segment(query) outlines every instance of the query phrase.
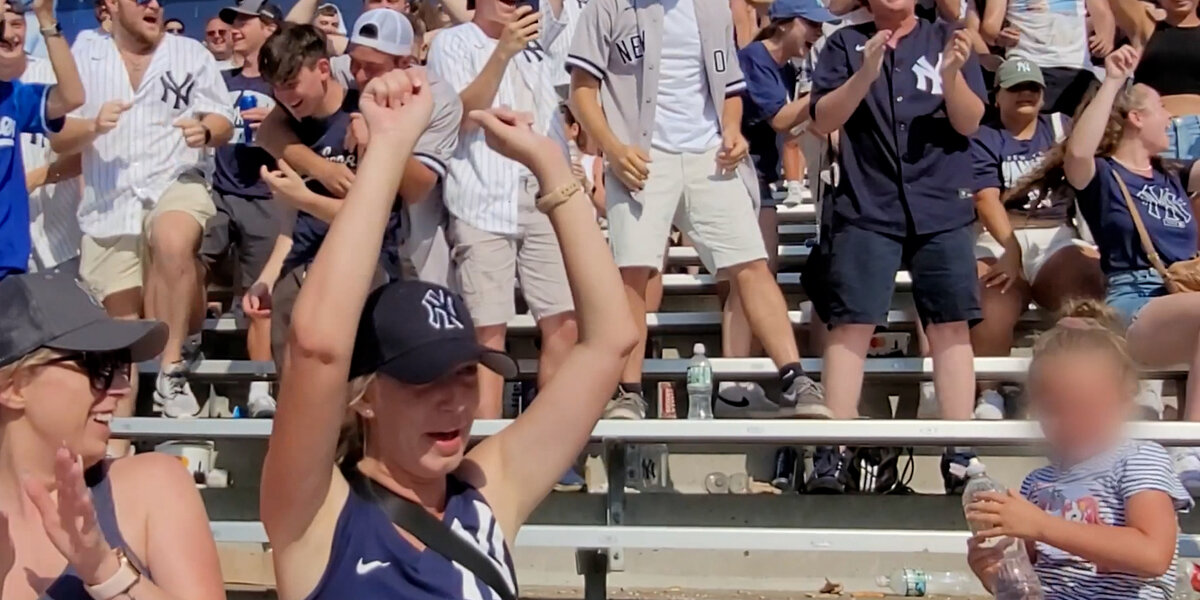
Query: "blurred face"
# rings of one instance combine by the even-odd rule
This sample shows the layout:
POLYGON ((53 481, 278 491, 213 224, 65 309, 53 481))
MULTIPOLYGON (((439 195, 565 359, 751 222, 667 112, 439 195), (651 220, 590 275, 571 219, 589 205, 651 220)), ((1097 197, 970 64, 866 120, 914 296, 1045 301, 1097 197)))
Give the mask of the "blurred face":
POLYGON ((785 26, 782 42, 785 52, 789 56, 795 57, 804 56, 822 34, 820 24, 811 22, 801 18, 795 18, 785 26))
POLYGON ((367 420, 367 454, 380 459, 393 470, 397 470, 418 479, 439 479, 456 470, 463 459, 478 402, 478 365, 467 364, 439 380, 423 385, 411 385, 380 375, 372 383, 359 411, 367 420))
POLYGON ((273 94, 276 100, 280 103, 297 119, 309 117, 316 113, 324 97, 328 84, 330 71, 328 60, 320 59, 314 65, 302 67, 294 78, 280 85, 273 85, 273 94))
POLYGON ((915 13, 915 0, 868 0, 868 4, 871 11, 877 20, 881 17, 892 19, 897 19, 906 17, 915 13))
POLYGON ((255 53, 262 47, 266 40, 276 29, 275 24, 269 24, 260 17, 247 15, 238 15, 231 27, 232 50, 243 55, 255 53))
POLYGON ((28 427, 43 447, 45 455, 50 456, 57 447, 64 443, 73 452, 82 456, 88 464, 104 458, 110 436, 110 422, 119 401, 131 394, 129 353, 66 353, 21 367, 0 393, 0 407, 7 411, 21 411, 18 421, 28 427))
POLYGON ((379 8, 388 8, 403 13, 407 13, 409 9, 407 0, 366 0, 363 5, 363 12, 379 8))
POLYGON ((1135 109, 1131 110, 1128 116, 1128 123, 1136 129, 1137 136, 1151 154, 1158 154, 1166 150, 1169 145, 1167 130, 1170 125, 1171 115, 1164 107, 1161 96, 1152 88, 1143 84, 1136 84, 1133 91, 1141 101, 1135 109))
POLYGON ((143 4, 133 0, 110 0, 109 9, 113 16, 114 26, 122 31, 133 39, 147 45, 153 46, 158 44, 164 34, 162 8, 157 0, 149 0, 143 4))
POLYGON ((352 45, 349 49, 348 53, 351 58, 351 70, 359 90, 364 89, 369 81, 374 78, 397 68, 403 69, 411 66, 414 62, 413 58, 408 56, 397 57, 379 51, 375 49, 356 45, 352 45))
POLYGON ((177 35, 182 35, 184 32, 184 28, 183 24, 177 21, 171 21, 166 24, 164 28, 167 33, 177 35))
POLYGON ((1035 83, 1030 82, 1014 85, 1006 89, 999 89, 996 94, 996 104, 1002 116, 1008 115, 1015 116, 1037 116, 1043 104, 1043 87, 1035 83))
POLYGON ((109 20, 109 14, 107 6, 103 2, 98 4, 94 5, 93 10, 94 17, 99 24, 102 24, 109 20))
POLYGON ((476 0, 476 16, 485 20, 503 23, 508 23, 516 20, 515 12, 518 5, 515 0, 476 0))
POLYGON ((1132 406, 1132 383, 1122 379, 1120 366, 1112 356, 1103 350, 1066 352, 1042 358, 1036 371, 1037 376, 1030 379, 1028 390, 1033 409, 1055 456, 1069 463, 1076 463, 1097 455, 1118 440, 1132 406))
POLYGON ((227 59, 232 50, 231 37, 231 27, 219 19, 215 18, 209 21, 206 25, 204 42, 206 47, 214 56, 220 60, 227 59))
POLYGON ((1158 0, 1158 4, 1168 15, 1177 19, 1181 19, 1195 13, 1200 4, 1200 0, 1158 0))
POLYGON ((4 33, 0 41, 0 80, 10 81, 19 78, 24 72, 26 65, 26 57, 24 51, 24 45, 26 33, 26 22, 23 16, 6 10, 3 14, 4 24, 4 33))
POLYGON ((317 15, 313 23, 316 28, 327 35, 338 35, 340 20, 336 15, 317 15))

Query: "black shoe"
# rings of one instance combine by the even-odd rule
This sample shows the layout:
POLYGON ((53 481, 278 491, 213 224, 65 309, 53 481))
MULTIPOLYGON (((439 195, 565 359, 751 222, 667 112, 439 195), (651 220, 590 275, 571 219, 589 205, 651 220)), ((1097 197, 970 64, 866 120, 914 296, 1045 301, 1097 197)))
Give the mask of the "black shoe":
POLYGON ((835 447, 827 446, 820 446, 815 449, 813 456, 813 467, 805 486, 807 493, 814 494, 843 494, 846 489, 846 454, 835 447))
POLYGON ((804 486, 805 474, 804 454, 790 447, 783 447, 778 449, 775 455, 773 475, 771 485, 782 492, 792 492, 799 491, 804 486))
MULTIPOLYGON (((906 481, 902 481, 899 466, 899 462, 904 453, 903 449, 898 447, 870 447, 853 449, 846 464, 847 488, 851 491, 869 494, 885 494, 904 493, 908 490, 906 481)), ((905 471, 911 478, 911 469, 906 467, 905 471)))
POLYGON ((962 495, 967 481, 966 470, 971 460, 977 458, 975 452, 969 448, 947 448, 941 459, 941 470, 947 495, 962 495))

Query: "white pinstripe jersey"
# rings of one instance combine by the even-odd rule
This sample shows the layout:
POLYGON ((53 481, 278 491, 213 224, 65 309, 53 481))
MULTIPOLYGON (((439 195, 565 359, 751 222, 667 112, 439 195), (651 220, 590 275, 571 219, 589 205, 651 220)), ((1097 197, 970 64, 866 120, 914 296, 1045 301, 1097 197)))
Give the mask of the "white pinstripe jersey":
MULTIPOLYGON (((517 234, 518 186, 521 175, 529 173, 524 167, 487 148, 482 129, 475 128, 467 132, 460 132, 459 142, 449 163, 444 188, 445 203, 451 214, 478 229, 501 234, 517 234)), ((510 60, 493 102, 492 107, 517 105, 517 89, 523 79, 533 90, 535 129, 548 135, 560 145, 563 155, 567 156, 567 145, 559 108, 560 101, 554 89, 554 62, 545 49, 553 46, 565 26, 562 20, 553 17, 547 0, 541 2, 542 13, 540 47, 527 49, 510 60)), ((475 23, 469 22, 442 31, 432 40, 427 67, 434 75, 450 84, 459 93, 475 79, 497 46, 497 40, 490 38, 475 23)))
POLYGON ((142 234, 143 211, 153 207, 166 189, 184 173, 198 170, 206 173, 212 168, 205 149, 188 148, 180 131, 173 124, 182 117, 200 118, 203 114, 216 113, 233 122, 233 108, 228 101, 228 92, 214 57, 198 42, 182 36, 164 35, 137 90, 132 89, 126 68, 111 36, 97 36, 74 48, 75 59, 86 90, 86 102, 73 116, 93 120, 104 103, 113 100, 132 102, 131 109, 122 114, 115 129, 99 138, 82 153, 84 188, 78 215, 83 232, 95 237, 142 234))
POLYGON ((582 11, 587 4, 589 0, 562 0, 563 7, 561 17, 565 25, 564 29, 551 46, 550 51, 554 64, 556 86, 567 86, 570 82, 570 72, 566 69, 565 60, 570 48, 582 11))
MULTIPOLYGON (((29 267, 30 271, 50 269, 79 255, 81 235, 76 214, 76 209, 80 196, 80 178, 76 177, 56 184, 46 184, 29 194, 30 231, 32 244, 29 267)), ((51 148, 45 135, 22 133, 21 137, 23 162, 26 172, 47 165, 58 158, 51 148)), ((27 56, 27 67, 20 80, 26 83, 57 83, 49 59, 27 56)))

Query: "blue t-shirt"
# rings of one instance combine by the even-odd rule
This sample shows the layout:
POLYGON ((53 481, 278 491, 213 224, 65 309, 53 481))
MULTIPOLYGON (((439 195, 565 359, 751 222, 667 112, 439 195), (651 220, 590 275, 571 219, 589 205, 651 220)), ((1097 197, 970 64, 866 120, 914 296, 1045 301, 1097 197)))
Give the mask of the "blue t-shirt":
POLYGON ((217 148, 215 152, 215 167, 213 177, 213 188, 223 194, 256 199, 269 199, 271 195, 268 187, 261 179, 260 170, 263 165, 274 169, 275 161, 267 151, 253 144, 247 144, 245 138, 245 127, 238 108, 239 101, 243 96, 254 97, 257 106, 269 109, 275 105, 271 88, 261 77, 246 77, 239 68, 222 72, 225 82, 230 94, 230 101, 235 110, 234 134, 229 143, 217 148))
MULTIPOLYGON (((896 49, 887 49, 881 72, 865 97, 842 128, 839 148, 840 182, 833 194, 833 215, 859 227, 891 235, 930 234, 959 228, 974 222, 973 181, 968 138, 954 130, 947 115, 939 69, 943 50, 956 25, 917 18, 915 28, 898 42, 896 49)), ((863 46, 877 31, 874 22, 844 27, 830 36, 814 71, 810 110, 813 115, 822 97, 840 87, 863 66, 863 46)), ((960 71, 969 87, 982 101, 986 101, 986 90, 976 55, 972 54, 960 71)))
MULTIPOLYGON (((1021 495, 1053 516, 1075 522, 1119 527, 1127 525, 1126 503, 1137 494, 1152 491, 1163 492, 1171 498, 1177 511, 1188 511, 1194 504, 1175 472, 1172 459, 1163 447, 1153 442, 1126 441, 1111 450, 1077 465, 1048 465, 1029 474, 1021 485, 1021 495)), ((1170 600, 1175 586, 1175 560, 1163 576, 1148 580, 1124 573, 1100 571, 1095 564, 1039 541, 1036 545, 1035 568, 1047 600, 1170 600)))
POLYGON ((45 113, 47 96, 52 85, 23 83, 19 81, 0 81, 0 277, 10 274, 24 272, 27 268, 31 250, 29 202, 19 137, 20 133, 43 134, 60 131, 65 121, 61 118, 48 121, 45 113))
MULTIPOLYGON (((984 124, 971 140, 971 154, 974 168, 975 184, 974 191, 997 187, 1002 195, 1017 184, 1019 180, 1040 165, 1046 153, 1052 149, 1057 142, 1052 115, 1039 115, 1033 136, 1027 140, 1016 139, 998 120, 984 124)), ((1073 199, 1069 194, 1048 194, 1044 199, 1036 189, 1025 198, 1012 198, 1005 202, 1005 207, 1008 212, 1040 220, 1068 222, 1071 216, 1073 199)), ((1063 122, 1063 135, 1067 135, 1066 124, 1070 120, 1064 116, 1060 116, 1063 122)))
MULTIPOLYGON (((460 600, 470 598, 494 598, 492 590, 469 571, 432 550, 419 551, 399 534, 383 509, 351 492, 338 518, 326 571, 307 600, 381 599, 426 600, 460 600)), ((497 567, 515 595, 515 571, 503 533, 489 505, 478 491, 449 475, 443 522, 469 542, 475 544, 497 567)))
POLYGON ((1084 188, 1076 191, 1079 208, 1099 246, 1102 270, 1107 274, 1120 271, 1150 269, 1151 265, 1142 247, 1139 236, 1120 189, 1114 178, 1114 172, 1125 183, 1156 250, 1167 265, 1194 257, 1197 252, 1198 235, 1190 202, 1186 190, 1191 164, 1186 165, 1178 175, 1155 169, 1152 176, 1148 178, 1130 171, 1109 157, 1095 157, 1095 176, 1084 188))
POLYGON ((770 120, 787 104, 792 100, 792 93, 796 86, 797 72, 790 62, 779 65, 760 41, 753 41, 737 53, 747 86, 743 94, 743 110, 742 131, 748 142, 751 156, 757 172, 761 194, 770 194, 769 184, 780 180, 781 137, 771 125, 770 120))
MULTIPOLYGON (((353 171, 357 166, 357 155, 344 145, 351 114, 358 111, 359 91, 348 88, 340 109, 327 117, 308 117, 300 120, 290 119, 290 126, 301 142, 308 146, 317 154, 327 160, 344 164, 353 171)), ((329 224, 310 214, 299 211, 293 231, 293 246, 283 265, 283 273, 313 261, 329 229, 329 224)), ((399 261, 397 233, 399 225, 399 213, 393 210, 385 233, 381 257, 386 270, 393 274, 399 261)), ((317 179, 311 179, 306 183, 313 192, 335 198, 317 179)))

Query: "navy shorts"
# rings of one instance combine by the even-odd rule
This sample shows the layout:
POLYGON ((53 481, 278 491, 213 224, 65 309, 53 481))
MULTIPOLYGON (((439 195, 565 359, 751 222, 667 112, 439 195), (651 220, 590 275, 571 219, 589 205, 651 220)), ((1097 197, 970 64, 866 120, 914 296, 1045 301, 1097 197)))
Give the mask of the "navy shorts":
POLYGON ((973 225, 926 235, 894 236, 868 230, 844 222, 835 225, 815 265, 805 271, 806 278, 825 290, 810 295, 819 316, 831 327, 844 324, 886 325, 898 270, 908 268, 913 280, 912 293, 922 324, 934 324, 966 321, 972 326, 980 321, 979 285, 973 251, 976 236, 973 225))

